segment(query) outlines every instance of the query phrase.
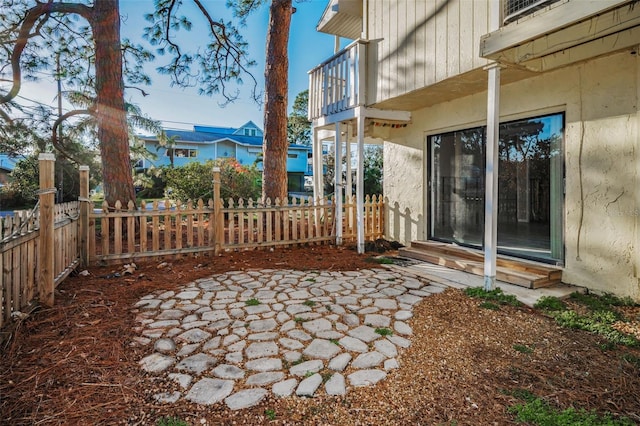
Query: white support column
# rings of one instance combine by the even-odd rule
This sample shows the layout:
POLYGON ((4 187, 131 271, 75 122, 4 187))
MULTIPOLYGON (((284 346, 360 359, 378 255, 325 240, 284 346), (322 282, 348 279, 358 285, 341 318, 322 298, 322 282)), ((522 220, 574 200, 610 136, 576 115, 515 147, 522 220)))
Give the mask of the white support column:
POLYGON ((347 124, 346 149, 346 153, 345 151, 346 159, 346 181, 345 196, 350 198, 353 194, 352 169, 351 160, 352 162, 351 147, 351 142, 353 135, 352 123, 347 124))
POLYGON ((334 162, 335 166, 334 181, 334 196, 335 210, 336 238, 336 245, 342 245, 343 229, 343 192, 342 169, 342 148, 341 127, 341 123, 337 122, 335 126, 334 162))
MULTIPOLYGON (((499 114, 500 86, 500 68, 496 62, 486 67, 488 74, 487 117, 486 165, 485 188, 485 211, 484 250, 484 289, 490 291, 495 287, 496 275, 497 241, 498 184, 499 114)), ((491 0, 489 4, 489 31, 499 30, 502 0, 491 0)))
POLYGON ((495 286, 496 276, 497 241, 498 184, 499 116, 500 82, 500 68, 498 64, 488 66, 487 126, 486 157, 485 198, 484 262, 484 289, 488 291, 493 290, 495 286))
POLYGON ((356 185, 357 229, 357 251, 360 255, 365 252, 364 203, 364 126, 365 118, 360 108, 356 108, 357 132, 357 181, 356 185))
POLYGON ((323 182, 323 162, 322 143, 318 137, 318 130, 316 127, 312 127, 312 159, 313 179, 314 201, 316 201, 324 197, 323 182))

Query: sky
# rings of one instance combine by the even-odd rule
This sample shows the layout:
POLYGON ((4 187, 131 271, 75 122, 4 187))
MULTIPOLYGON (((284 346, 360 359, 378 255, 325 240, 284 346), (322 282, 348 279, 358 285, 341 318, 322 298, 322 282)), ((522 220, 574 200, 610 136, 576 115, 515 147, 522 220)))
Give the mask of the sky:
MULTIPOLYGON (((194 124, 228 127, 238 127, 250 120, 263 128, 263 109, 251 99, 249 79, 245 78, 245 84, 239 87, 240 99, 222 108, 223 97, 198 95, 198 88, 186 88, 171 87, 169 79, 156 73, 155 66, 168 61, 168 57, 156 56, 156 64, 148 65, 146 69, 152 80, 152 85, 142 88, 150 94, 144 98, 137 90, 128 90, 125 95, 127 101, 139 105, 145 114, 163 123, 163 127, 177 129, 191 129, 194 124)), ((308 88, 308 71, 334 54, 334 36, 316 32, 316 26, 329 0, 293 0, 296 11, 292 17, 289 46, 289 111, 297 94, 308 88)), ((258 63, 251 71, 258 81, 260 90, 264 89, 264 71, 266 38, 268 26, 269 12, 268 2, 248 18, 247 27, 239 29, 248 43, 249 55, 258 63)), ((122 20, 121 35, 153 49, 142 37, 143 28, 148 25, 143 16, 152 10, 151 0, 120 0, 122 20)), ((26 83, 20 96, 56 106, 56 82, 52 79, 43 79, 37 83, 26 83)), ((206 44, 208 35, 203 20, 195 12, 193 16, 194 28, 182 36, 181 45, 194 50, 206 44)), ((226 0, 204 0, 212 14, 216 13, 228 19, 233 18, 226 7, 226 0)), ((71 109, 65 104, 64 110, 71 109)))

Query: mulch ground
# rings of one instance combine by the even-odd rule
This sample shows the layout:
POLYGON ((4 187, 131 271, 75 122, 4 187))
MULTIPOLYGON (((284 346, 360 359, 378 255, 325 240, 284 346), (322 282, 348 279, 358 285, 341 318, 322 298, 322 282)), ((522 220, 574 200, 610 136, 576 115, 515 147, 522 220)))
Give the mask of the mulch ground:
POLYGON ((158 289, 175 289, 197 278, 234 270, 257 269, 350 270, 377 267, 350 249, 330 246, 310 246, 305 248, 225 253, 221 256, 174 260, 160 268, 161 261, 139 263, 133 275, 114 276, 123 269, 118 267, 90 268, 90 275, 70 277, 56 290, 56 306, 36 310, 31 316, 15 323, 0 349, 0 423, 15 425, 50 424, 154 424, 164 416, 178 417, 192 424, 391 424, 513 424, 515 418, 506 409, 519 401, 511 394, 525 389, 561 408, 573 407, 625 416, 640 422, 640 366, 629 359, 640 360, 640 351, 623 347, 607 348, 602 338, 588 333, 560 328, 550 319, 529 308, 502 307, 497 311, 479 308, 480 303, 453 289, 425 299, 414 308, 412 345, 399 356, 401 367, 373 388, 351 389, 345 397, 283 398, 268 397, 257 407, 233 412, 218 404, 207 408, 184 402, 163 406, 152 401, 158 379, 145 375, 137 363, 150 349, 132 346, 134 319, 131 306, 141 297, 158 289), (519 345, 531 347, 531 354, 513 349, 519 345))

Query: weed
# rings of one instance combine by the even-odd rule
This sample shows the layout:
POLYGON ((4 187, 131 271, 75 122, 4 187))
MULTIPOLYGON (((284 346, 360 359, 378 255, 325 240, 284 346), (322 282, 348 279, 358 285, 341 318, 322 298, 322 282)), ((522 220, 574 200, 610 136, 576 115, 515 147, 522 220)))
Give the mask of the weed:
POLYGON ((365 259, 365 262, 371 263, 384 264, 392 264, 394 263, 392 259, 383 256, 380 256, 376 257, 369 257, 365 259))
POLYGON ((500 310, 500 306, 497 304, 492 302, 486 301, 481 303, 480 303, 479 307, 483 309, 493 310, 495 311, 500 310))
POLYGON ((374 332, 380 335, 383 336, 393 335, 393 331, 391 329, 387 328, 376 328, 374 332))
POLYGON ((533 352, 533 348, 526 345, 518 344, 514 344, 512 348, 518 352, 525 354, 532 354, 533 352))
POLYGON ((504 394, 509 395, 526 402, 531 402, 538 398, 537 397, 537 396, 529 390, 520 388, 515 388, 517 389, 503 391, 504 394))
POLYGON ((566 310, 566 305, 559 298, 551 296, 543 296, 538 300, 534 306, 536 308, 541 309, 545 311, 559 311, 566 310))
POLYGON ((249 299, 245 302, 246 306, 256 306, 261 304, 261 303, 258 299, 252 298, 253 299, 249 299))
POLYGON ((323 384, 324 383, 325 383, 332 377, 332 373, 326 372, 321 374, 323 384))
POLYGON ((637 369, 640 369, 640 357, 635 355, 629 354, 624 354, 622 357, 623 360, 632 365, 637 369))
POLYGON ((305 281, 312 282, 316 282, 316 279, 311 277, 310 278, 306 278, 305 281))
POLYGON ((299 317, 294 317, 294 321, 297 323, 301 323, 309 321, 310 320, 305 318, 299 317))
POLYGON ((317 373, 315 373, 312 371, 307 371, 304 376, 306 378, 313 376, 313 375, 317 373))
POLYGON ((316 302, 311 300, 305 300, 302 304, 309 307, 312 307, 316 305, 316 302))
POLYGON ((554 313, 553 316, 557 323, 564 327, 583 330, 595 333, 601 335, 606 338, 609 342, 633 347, 639 345, 640 343, 634 336, 625 334, 613 328, 612 325, 617 319, 616 315, 610 311, 599 311, 593 312, 588 315, 582 316, 574 311, 568 310, 554 313))
POLYGON ((620 426, 633 425, 633 422, 626 418, 615 419, 608 413, 601 416, 594 411, 587 411, 583 409, 577 410, 573 408, 569 408, 561 411, 552 407, 540 398, 536 398, 523 404, 516 404, 508 409, 509 412, 516 415, 516 421, 524 423, 543 426, 550 425, 573 425, 594 426, 598 425, 605 426, 620 426))
POLYGON ((575 292, 570 295, 570 299, 586 307, 593 312, 610 312, 618 320, 622 319, 622 315, 613 308, 616 306, 634 305, 633 301, 622 299, 610 294, 606 294, 599 296, 591 293, 589 294, 575 292))
POLYGON ((177 417, 161 417, 157 422, 157 426, 189 426, 189 424, 185 421, 177 417))
POLYGON ((465 294, 470 297, 482 299, 491 301, 496 302, 502 305, 521 306, 521 302, 519 302, 515 296, 511 295, 505 295, 499 287, 495 289, 490 291, 485 290, 481 287, 470 287, 465 289, 465 294))
POLYGON ((306 358, 303 356, 297 360, 292 362, 291 364, 295 366, 296 365, 298 365, 306 361, 306 358))
POLYGON ((337 339, 329 339, 330 342, 338 346, 339 346, 339 343, 337 339))
POLYGON ((327 311, 332 312, 332 306, 330 305, 326 305, 325 307, 327 311))
POLYGON ((276 414, 275 410, 271 409, 265 409, 264 415, 270 420, 275 420, 276 416, 276 414))

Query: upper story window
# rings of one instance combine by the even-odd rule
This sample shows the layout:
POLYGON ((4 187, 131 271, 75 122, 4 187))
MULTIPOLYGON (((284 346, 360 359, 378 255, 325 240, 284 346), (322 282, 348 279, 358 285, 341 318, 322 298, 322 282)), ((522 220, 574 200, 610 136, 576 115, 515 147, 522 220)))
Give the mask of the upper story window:
POLYGON ((503 8, 504 6, 503 14, 504 18, 503 22, 505 25, 527 15, 558 1, 560 0, 503 0, 503 8))
POLYGON ((171 156, 171 151, 173 151, 173 154, 174 158, 196 158, 197 156, 197 150, 193 149, 181 149, 175 148, 177 149, 167 149, 166 154, 167 156, 171 156))
POLYGON ((257 130, 254 128, 245 128, 244 131, 244 135, 249 136, 256 136, 257 134, 257 130))

